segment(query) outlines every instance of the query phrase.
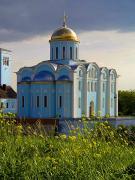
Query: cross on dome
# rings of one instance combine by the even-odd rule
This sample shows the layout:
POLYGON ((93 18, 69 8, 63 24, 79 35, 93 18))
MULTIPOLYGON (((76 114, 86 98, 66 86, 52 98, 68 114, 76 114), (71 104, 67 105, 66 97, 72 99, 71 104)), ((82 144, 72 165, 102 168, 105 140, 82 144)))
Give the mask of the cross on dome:
POLYGON ((67 27, 66 23, 68 18, 68 17, 65 13, 64 11, 63 25, 63 27, 67 27))

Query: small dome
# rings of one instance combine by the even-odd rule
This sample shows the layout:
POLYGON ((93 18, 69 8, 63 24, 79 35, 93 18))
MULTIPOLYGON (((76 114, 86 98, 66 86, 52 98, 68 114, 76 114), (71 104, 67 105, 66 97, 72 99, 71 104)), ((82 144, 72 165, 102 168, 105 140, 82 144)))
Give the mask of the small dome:
POLYGON ((58 28, 56 31, 55 30, 51 37, 51 40, 49 41, 74 41, 79 42, 79 40, 75 32, 71 29, 67 27, 60 27, 62 28, 58 28))
POLYGON ((62 76, 61 76, 57 79, 59 80, 63 80, 61 81, 66 80, 70 80, 70 78, 68 76, 64 75, 62 76))
POLYGON ((52 73, 48 71, 41 71, 35 75, 34 80, 35 81, 54 81, 55 79, 54 75, 52 73))

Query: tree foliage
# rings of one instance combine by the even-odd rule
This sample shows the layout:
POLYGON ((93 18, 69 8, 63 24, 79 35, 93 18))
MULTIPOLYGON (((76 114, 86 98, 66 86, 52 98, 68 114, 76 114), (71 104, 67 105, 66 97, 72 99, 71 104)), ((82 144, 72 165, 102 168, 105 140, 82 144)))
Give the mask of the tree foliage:
POLYGON ((127 115, 134 116, 135 114, 135 90, 131 90, 129 91, 119 91, 118 97, 119 97, 118 101, 119 111, 119 115, 122 115, 120 116, 125 115, 123 116, 127 115))

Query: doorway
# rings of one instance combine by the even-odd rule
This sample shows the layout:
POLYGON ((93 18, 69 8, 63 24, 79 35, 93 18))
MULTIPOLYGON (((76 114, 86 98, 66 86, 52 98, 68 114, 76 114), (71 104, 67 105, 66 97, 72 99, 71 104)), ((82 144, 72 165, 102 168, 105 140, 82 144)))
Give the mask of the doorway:
POLYGON ((90 102, 89 113, 89 117, 93 116, 94 114, 94 102, 92 101, 90 102))

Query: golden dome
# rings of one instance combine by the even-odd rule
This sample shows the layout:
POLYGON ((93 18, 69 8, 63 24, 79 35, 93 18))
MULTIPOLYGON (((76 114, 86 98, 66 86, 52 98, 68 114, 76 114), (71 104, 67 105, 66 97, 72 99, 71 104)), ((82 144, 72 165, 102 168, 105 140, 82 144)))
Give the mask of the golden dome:
POLYGON ((53 41, 74 41, 79 42, 79 40, 76 34, 72 29, 68 28, 66 24, 67 18, 67 17, 64 12, 63 26, 60 28, 59 28, 55 31, 54 32, 51 37, 50 42, 53 41))
POLYGON ((71 29, 65 26, 65 27, 58 28, 56 31, 55 30, 51 37, 51 40, 49 41, 74 41, 79 42, 79 40, 75 32, 71 29))

